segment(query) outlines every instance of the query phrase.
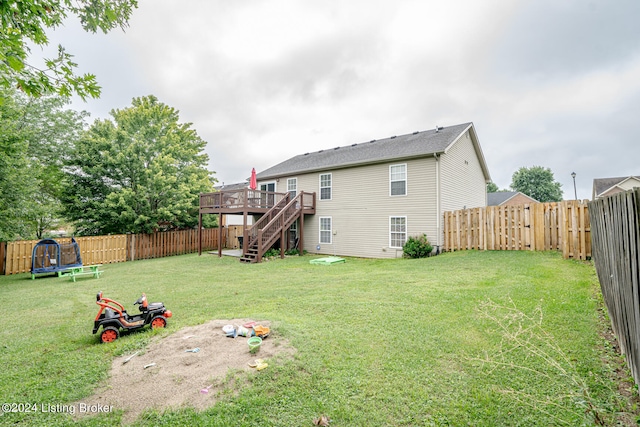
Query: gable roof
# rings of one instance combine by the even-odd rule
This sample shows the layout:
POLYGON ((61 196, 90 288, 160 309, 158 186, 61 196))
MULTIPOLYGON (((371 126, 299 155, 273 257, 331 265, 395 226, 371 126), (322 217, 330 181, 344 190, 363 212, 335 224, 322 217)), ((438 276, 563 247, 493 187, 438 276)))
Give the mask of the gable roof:
POLYGON ((446 152, 468 129, 486 179, 490 180, 488 169, 478 142, 472 122, 462 124, 434 129, 355 144, 327 149, 295 156, 257 174, 257 180, 263 180, 303 173, 385 162, 395 160, 429 156, 446 152))
POLYGON ((632 178, 640 181, 640 176, 628 176, 624 177, 602 178, 593 179, 593 197, 594 199, 599 196, 608 191, 627 180, 632 178))
POLYGON ((533 202, 537 202, 536 200, 525 194, 520 192, 500 191, 499 192, 487 193, 487 206, 499 206, 506 202, 512 198, 519 194, 529 199, 533 202))

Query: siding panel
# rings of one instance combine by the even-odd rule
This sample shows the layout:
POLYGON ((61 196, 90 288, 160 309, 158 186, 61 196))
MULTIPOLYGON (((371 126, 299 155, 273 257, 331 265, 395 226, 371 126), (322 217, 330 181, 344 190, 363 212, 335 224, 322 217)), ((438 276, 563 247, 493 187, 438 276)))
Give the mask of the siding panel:
POLYGON ((467 208, 482 207, 486 206, 486 184, 483 172, 468 131, 457 140, 443 156, 442 154, 441 175, 442 211, 452 211, 467 208))
MULTIPOLYGON (((403 251, 389 248, 389 216, 407 216, 407 236, 425 233, 432 242, 436 235, 436 191, 435 158, 427 158, 378 164, 342 169, 331 170, 295 176, 298 180, 298 190, 319 193, 319 174, 332 172, 332 200, 317 200, 316 215, 305 217, 305 250, 315 253, 378 258, 390 258, 402 256, 403 251), (389 196, 389 166, 393 164, 407 164, 407 196, 389 196), (331 216, 333 220, 333 244, 320 244, 320 250, 315 250, 319 240, 319 217, 331 216)), ((280 178, 280 182, 285 182, 291 176, 280 178)))

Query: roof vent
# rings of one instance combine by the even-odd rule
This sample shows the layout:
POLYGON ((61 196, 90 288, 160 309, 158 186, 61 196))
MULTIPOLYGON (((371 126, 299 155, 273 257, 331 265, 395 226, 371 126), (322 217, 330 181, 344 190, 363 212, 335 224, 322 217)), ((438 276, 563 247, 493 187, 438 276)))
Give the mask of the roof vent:
POLYGON ((436 133, 443 129, 443 127, 441 126, 436 126, 435 130, 436 132, 436 133))
POLYGON ((376 141, 375 139, 374 139, 369 142, 372 143, 376 141))
POLYGON ((419 131, 415 131, 414 133, 413 131, 413 135, 415 135, 419 133, 419 131))
POLYGON ((353 147, 357 145, 357 143, 355 143, 351 145, 353 147))
POLYGON ((396 135, 392 136, 389 138, 392 139, 396 138, 396 135))
POLYGON ((325 150, 319 150, 318 153, 321 153, 325 150))
POLYGON ((304 153, 304 157, 305 156, 309 155, 308 151, 307 153, 304 153))
POLYGON ((336 150, 340 149, 340 147, 335 147, 334 150, 336 150))

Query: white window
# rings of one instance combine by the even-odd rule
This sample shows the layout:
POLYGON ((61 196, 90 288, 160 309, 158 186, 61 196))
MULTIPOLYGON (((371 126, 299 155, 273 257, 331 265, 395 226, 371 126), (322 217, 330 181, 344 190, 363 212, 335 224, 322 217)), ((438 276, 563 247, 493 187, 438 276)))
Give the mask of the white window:
POLYGON ((332 196, 332 173, 326 174, 320 174, 320 200, 331 200, 332 196))
POLYGON ((407 216, 401 216, 399 217, 390 217, 390 224, 389 231, 390 229, 389 246, 392 248, 402 248, 406 241, 407 235, 407 226, 406 228, 407 216))
POLYGON ((276 188, 276 184, 277 183, 273 182, 268 183, 260 184, 260 191, 261 189, 260 198, 260 206, 266 208, 272 208, 275 204, 275 195, 274 193, 276 188))
POLYGON ((319 233, 319 243, 324 244, 332 244, 332 217, 319 217, 320 224, 319 233))
POLYGON ((297 178, 290 178, 288 179, 287 180, 287 191, 290 195, 290 199, 288 200, 293 200, 293 198, 295 198, 297 194, 297 178))
POLYGON ((390 165, 389 169, 390 181, 390 196, 403 196, 407 194, 407 164, 400 164, 398 165, 390 165))

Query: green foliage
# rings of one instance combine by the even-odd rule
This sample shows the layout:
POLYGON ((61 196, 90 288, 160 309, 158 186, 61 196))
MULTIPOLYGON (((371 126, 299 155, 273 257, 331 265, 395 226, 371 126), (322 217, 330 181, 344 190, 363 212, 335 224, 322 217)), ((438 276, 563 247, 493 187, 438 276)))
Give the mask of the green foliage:
MULTIPOLYGON (((292 249, 285 251, 285 255, 289 255, 291 256, 295 255, 299 255, 300 253, 298 249, 297 248, 293 248, 295 249, 292 249)), ((306 255, 308 252, 305 250, 303 250, 303 254, 306 255)))
POLYGON ((563 193, 561 188, 562 184, 554 180, 554 176, 552 172, 549 168, 544 168, 540 166, 534 166, 530 168, 522 167, 512 175, 512 180, 511 187, 514 191, 518 191, 531 197, 540 202, 556 202, 562 200, 563 193))
POLYGON ((494 183, 493 182, 489 182, 486 186, 487 193, 494 193, 500 191, 498 186, 494 183))
POLYGON ((267 250, 263 256, 265 258, 278 257, 280 254, 280 250, 272 248, 268 250, 267 250))
POLYGON ((83 129, 83 118, 86 113, 79 113, 65 108, 67 101, 57 96, 42 97, 29 99, 17 91, 0 90, 5 101, 0 107, 0 197, 0 210, 4 213, 0 219, 0 238, 6 239, 42 237, 45 231, 55 226, 60 217, 60 207, 59 198, 63 173, 61 169, 63 160, 67 154, 71 143, 83 129))
POLYGON ((572 425, 572 420, 579 419, 585 414, 598 426, 610 425, 605 421, 606 408, 601 408, 598 401, 594 399, 585 380, 581 375, 573 358, 561 348, 554 336, 545 329, 543 321, 543 312, 540 306, 536 307, 531 314, 527 314, 518 309, 511 299, 506 305, 496 303, 490 299, 480 304, 478 309, 481 316, 489 320, 496 325, 503 338, 500 348, 493 354, 486 353, 475 359, 490 371, 498 369, 508 372, 521 371, 545 384, 549 391, 547 395, 541 395, 517 388, 507 383, 500 392, 513 396, 524 404, 545 412, 552 406, 563 406, 567 412, 553 416, 558 425, 572 425), (567 390, 565 395, 559 397, 554 391, 563 388, 567 390))
POLYGON ((75 70, 77 65, 63 47, 59 45, 56 57, 45 61, 47 69, 39 69, 28 63, 30 51, 29 44, 44 46, 49 44, 47 29, 59 27, 69 15, 77 16, 85 31, 95 33, 98 29, 105 33, 117 27, 126 28, 133 9, 137 7, 137 0, 22 0, 20 1, 0 1, 0 87, 16 87, 31 96, 56 93, 63 96, 68 96, 74 93, 84 99, 89 96, 95 98, 99 96, 100 89, 96 82, 95 76, 90 74, 76 75, 75 70))
POLYGON ((63 170, 64 160, 68 155, 73 142, 78 139, 84 128, 84 118, 89 114, 85 112, 78 112, 65 108, 68 103, 66 99, 59 96, 48 96, 28 100, 21 96, 24 103, 24 113, 23 120, 28 131, 29 151, 31 165, 30 170, 37 182, 37 188, 31 199, 29 212, 26 218, 31 229, 37 238, 42 238, 47 230, 57 227, 62 217, 62 206, 60 200, 64 175, 63 170))
POLYGON ((149 233, 160 230, 191 228, 198 223, 199 193, 212 191, 214 181, 206 167, 208 156, 202 152, 206 144, 188 124, 180 124, 178 111, 160 102, 153 95, 134 99, 131 107, 110 112, 114 120, 96 120, 90 128, 76 143, 67 162, 67 177, 62 197, 67 218, 76 223, 78 234, 91 235, 118 233, 149 233))
POLYGON ((0 241, 11 240, 27 233, 23 220, 29 205, 29 196, 34 193, 36 187, 34 177, 29 173, 28 150, 28 142, 24 130, 20 127, 21 112, 19 107, 12 99, 7 102, 0 104, 0 241))
POLYGON ((409 258, 422 258, 430 256, 433 250, 433 246, 429 242, 427 238, 426 234, 423 234, 419 236, 413 236, 409 237, 403 246, 403 251, 404 257, 409 258))

